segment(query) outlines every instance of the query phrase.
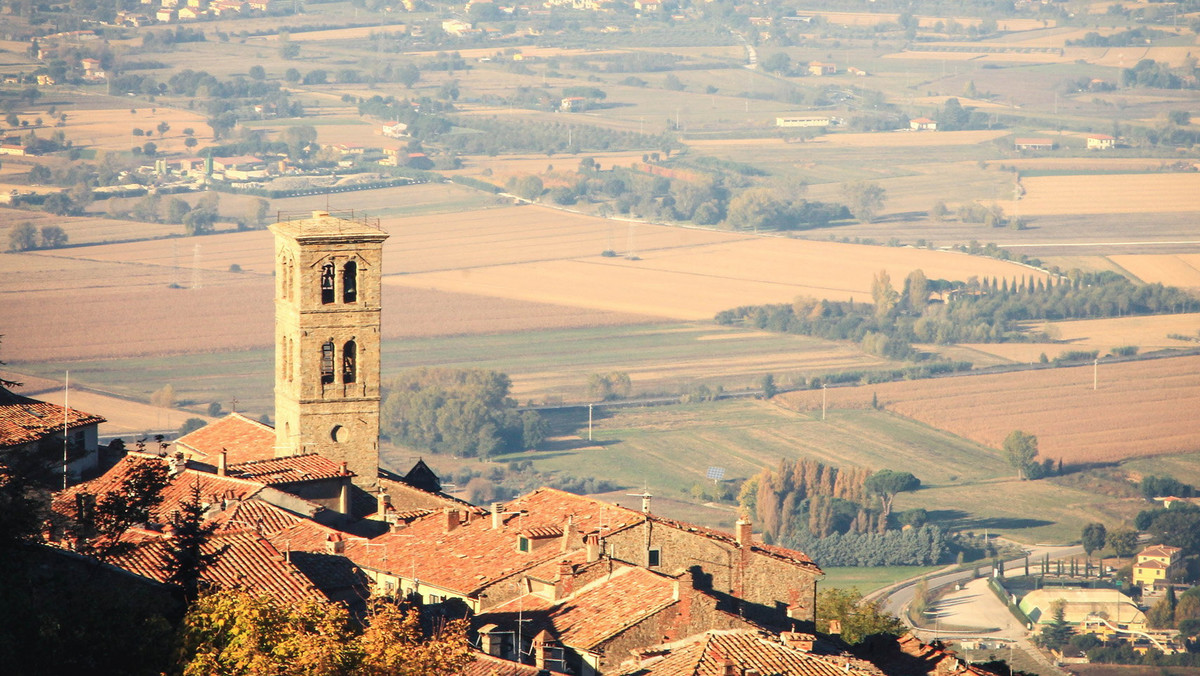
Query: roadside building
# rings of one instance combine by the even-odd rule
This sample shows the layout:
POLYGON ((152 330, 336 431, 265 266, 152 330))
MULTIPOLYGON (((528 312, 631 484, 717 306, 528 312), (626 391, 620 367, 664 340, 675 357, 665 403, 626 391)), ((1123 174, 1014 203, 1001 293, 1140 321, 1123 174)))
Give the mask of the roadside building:
POLYGON ((1022 611, 1036 624, 1047 624, 1054 620, 1052 608, 1053 604, 1060 600, 1064 602, 1064 619, 1071 624, 1081 624, 1090 616, 1102 616, 1122 625, 1127 625, 1132 628, 1145 628, 1145 616, 1131 598, 1114 589, 1058 588, 1033 590, 1023 598, 1019 605, 1022 611))
POLYGON ((799 115, 780 116, 776 118, 776 126, 781 128, 804 127, 826 127, 830 126, 832 122, 832 118, 827 115, 803 114, 799 115))
POLYGON ((1054 149, 1055 143, 1053 139, 1049 138, 1027 138, 1017 137, 1014 141, 1014 148, 1019 151, 1024 150, 1046 151, 1054 149))
POLYGON ((914 131, 937 131, 937 122, 931 118, 923 117, 910 119, 910 129, 914 131))
POLYGON ((1103 150, 1115 148, 1116 142, 1115 137, 1102 134, 1091 134, 1086 137, 1086 147, 1090 150, 1103 150))
POLYGON ((1163 545, 1153 545, 1139 552, 1133 567, 1132 579, 1133 583, 1145 586, 1152 586, 1161 581, 1165 582, 1175 570, 1180 562, 1181 548, 1163 545))

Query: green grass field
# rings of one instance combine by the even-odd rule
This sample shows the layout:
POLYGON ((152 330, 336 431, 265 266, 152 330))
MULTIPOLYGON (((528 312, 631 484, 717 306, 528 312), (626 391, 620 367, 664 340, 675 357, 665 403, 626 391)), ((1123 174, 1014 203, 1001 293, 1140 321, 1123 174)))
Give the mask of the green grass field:
POLYGON ((822 568, 826 577, 820 581, 819 588, 836 588, 841 589, 856 588, 864 595, 903 580, 929 573, 941 569, 936 566, 929 567, 917 566, 893 566, 889 567, 834 567, 822 568))
MULTIPOLYGON (((509 374, 518 391, 535 392, 539 400, 558 397, 581 401, 585 396, 588 373, 631 372, 635 394, 664 392, 677 393, 701 382, 733 389, 754 387, 765 367, 755 359, 785 354, 795 370, 774 370, 778 382, 830 371, 816 364, 817 354, 827 358, 833 351, 847 368, 860 368, 855 355, 860 353, 862 365, 877 361, 850 348, 811 338, 781 334, 755 334, 754 340, 699 340, 700 336, 746 333, 705 324, 662 324, 384 340, 383 376, 385 381, 403 370, 420 366, 493 369, 509 374), (663 364, 681 364, 674 370, 663 364)), ((273 411, 273 352, 269 347, 244 351, 67 363, 56 362, 12 364, 17 371, 55 379, 69 367, 74 383, 146 402, 152 393, 169 382, 175 388, 179 402, 220 402, 229 411, 233 397, 239 399, 238 409, 256 416, 273 411)))

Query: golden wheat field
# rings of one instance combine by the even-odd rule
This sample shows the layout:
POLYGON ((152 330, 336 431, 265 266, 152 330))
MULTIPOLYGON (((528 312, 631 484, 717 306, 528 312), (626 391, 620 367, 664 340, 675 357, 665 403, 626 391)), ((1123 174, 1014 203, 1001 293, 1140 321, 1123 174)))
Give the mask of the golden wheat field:
MULTIPOLYGON (((61 227, 68 235, 68 242, 72 244, 96 243, 150 237, 160 237, 179 232, 182 226, 167 224, 156 224, 112 219, 94 216, 71 217, 54 215, 44 212, 4 208, 0 208, 0 241, 7 242, 8 228, 26 223, 29 223, 39 230, 44 226, 53 225, 61 227)), ((57 191, 57 188, 47 188, 51 191, 57 191)), ((20 186, 23 191, 28 186, 20 186)))
POLYGON ((1169 254, 1165 255, 1112 255, 1107 257, 1120 267, 1144 282, 1193 288, 1200 288, 1200 254, 1169 254))
POLYGON ((162 153, 192 154, 185 145, 184 129, 191 129, 201 146, 213 143, 212 134, 204 115, 183 110, 163 107, 146 107, 143 102, 140 107, 114 109, 110 108, 91 109, 70 107, 64 110, 68 115, 66 126, 62 128, 68 138, 76 145, 90 148, 123 152, 152 141, 162 153), (165 122, 170 127, 164 135, 157 132, 157 126, 165 122), (147 133, 143 136, 135 136, 132 131, 137 128, 147 133))
POLYGON ((983 130, 936 132, 915 132, 905 130, 896 132, 829 134, 816 137, 810 141, 815 144, 824 144, 832 146, 858 147, 937 147, 980 144, 1005 136, 1007 132, 999 130, 983 130))
MULTIPOLYGON (((978 375, 830 389, 826 393, 832 407, 868 407, 873 396, 888 410, 999 450, 1010 431, 1019 430, 1038 436, 1040 457, 1072 463, 1114 462, 1136 457, 1200 451, 1200 416, 1190 414, 1200 408, 1200 355, 1173 358, 1099 365, 1097 389, 1093 390, 1093 365, 987 375, 978 375)), ((802 391, 781 395, 781 404, 797 410, 818 410, 821 405, 821 391, 802 391)))
POLYGON ((1200 212, 1200 173, 1182 174, 1148 174, 1026 177, 1021 180, 1026 192, 1019 202, 1008 200, 996 201, 1007 213, 1044 216, 1080 214, 1161 213, 1200 212))
MULTIPOLYGON (((951 253, 916 249, 901 249, 787 239, 742 236, 735 239, 656 249, 634 247, 638 260, 593 256, 386 277, 384 283, 489 295, 530 301, 542 299, 553 303, 690 320, 711 318, 719 310, 750 304, 790 302, 797 294, 842 300, 870 298, 871 279, 879 270, 888 269, 896 286, 914 269, 922 269, 929 278, 964 279, 972 275, 1010 277, 1028 274, 1029 270, 1009 263, 951 253)), ((639 225, 635 227, 635 243, 643 230, 653 232, 657 226, 639 225)))
POLYGON ((1005 343, 965 344, 961 346, 983 354, 996 356, 1017 363, 1036 363, 1043 354, 1051 360, 1066 352, 1082 350, 1096 350, 1103 356, 1115 348, 1125 346, 1138 346, 1143 353, 1163 349, 1184 349, 1196 347, 1197 343, 1167 336, 1180 335, 1200 338, 1200 313, 1143 316, 1051 322, 1035 325, 1034 329, 1047 331, 1058 343, 1005 343))

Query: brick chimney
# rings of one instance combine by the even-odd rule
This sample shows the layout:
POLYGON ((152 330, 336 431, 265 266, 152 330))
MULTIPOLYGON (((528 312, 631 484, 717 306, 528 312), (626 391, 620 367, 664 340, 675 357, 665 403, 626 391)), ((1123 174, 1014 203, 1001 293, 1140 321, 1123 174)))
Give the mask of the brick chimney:
POLYGON ((387 493, 381 490, 376 494, 377 502, 377 514, 384 517, 386 514, 390 499, 387 493))
POLYGON ((533 655, 535 667, 539 669, 546 669, 550 668, 549 664, 557 661, 554 655, 555 648, 554 643, 554 638, 544 629, 532 639, 531 646, 531 651, 533 655))
POLYGON ((330 554, 345 554, 345 542, 340 533, 333 533, 327 537, 326 544, 326 551, 330 554))
POLYGON ((567 553, 570 549, 571 538, 574 530, 573 523, 573 515, 568 515, 564 525, 561 540, 560 553, 567 553))
POLYGON ((575 570, 574 565, 569 562, 564 560, 559 563, 558 575, 555 581, 554 600, 557 601, 573 593, 575 586, 575 570))
POLYGON ((228 468, 227 452, 223 447, 218 457, 217 470, 217 475, 222 477, 227 476, 228 468))
POLYGON ((585 537, 586 553, 586 562, 591 563, 599 560, 601 553, 601 542, 598 534, 592 534, 585 537))
POLYGON ((831 635, 837 636, 841 634, 842 630, 841 621, 835 619, 829 621, 828 633, 831 635))
POLYGON ((503 649, 503 642, 497 625, 493 624, 487 624, 479 629, 479 635, 481 651, 492 656, 501 657, 503 649))
POLYGON ((810 634, 795 632, 782 632, 780 636, 782 644, 793 649, 804 652, 812 652, 815 637, 810 634))
POLYGON ((751 522, 743 518, 738 520, 735 525, 735 538, 738 545, 744 547, 748 547, 753 543, 752 528, 753 527, 751 522))
POLYGON ((491 506, 491 516, 492 524, 491 528, 494 530, 502 530, 503 524, 502 503, 498 502, 493 502, 491 506))
POLYGON ((443 512, 445 527, 445 532, 449 533, 455 529, 460 524, 460 516, 458 510, 449 507, 445 507, 443 512))

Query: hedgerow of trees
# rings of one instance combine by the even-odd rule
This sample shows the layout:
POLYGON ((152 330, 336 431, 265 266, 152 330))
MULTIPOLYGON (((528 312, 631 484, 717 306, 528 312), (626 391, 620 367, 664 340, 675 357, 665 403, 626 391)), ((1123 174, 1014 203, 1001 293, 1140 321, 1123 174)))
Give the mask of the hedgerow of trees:
POLYGON ((508 397, 511 383, 508 376, 499 372, 476 369, 420 368, 407 371, 386 383, 381 410, 381 432, 395 442, 459 456, 474 457, 536 448, 544 439, 546 428, 543 419, 534 411, 517 412, 516 401, 508 397))
POLYGON ((873 304, 851 301, 831 301, 799 296, 791 305, 745 306, 717 313, 715 320, 722 325, 747 324, 761 329, 859 342, 865 351, 895 359, 914 358, 913 342, 944 344, 960 342, 1019 342, 1050 339, 1046 336, 1025 330, 1020 323, 1027 320, 1058 320, 1188 312, 1200 307, 1200 301, 1180 289, 1159 284, 1136 285, 1115 272, 1073 273, 1065 277, 968 280, 964 282, 927 279, 919 269, 907 276, 902 292, 895 291, 885 270, 873 279, 873 304))
POLYGON ((795 461, 783 460, 778 471, 765 470, 743 483, 738 499, 742 508, 762 529, 766 540, 802 550, 822 565, 839 566, 925 565, 941 562, 948 550, 944 531, 940 527, 924 524, 927 516, 920 508, 893 515, 890 505, 896 494, 919 489, 920 481, 910 473, 884 469, 873 473, 863 468, 839 468, 808 459, 795 461))

